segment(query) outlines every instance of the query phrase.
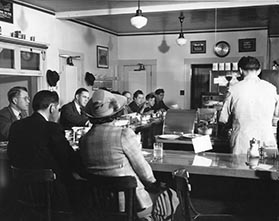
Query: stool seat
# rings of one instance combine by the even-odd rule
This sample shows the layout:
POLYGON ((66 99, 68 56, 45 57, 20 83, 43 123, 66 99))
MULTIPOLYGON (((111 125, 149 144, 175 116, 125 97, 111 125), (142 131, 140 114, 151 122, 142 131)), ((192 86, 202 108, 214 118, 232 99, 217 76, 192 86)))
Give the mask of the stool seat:
POLYGON ((24 169, 11 166, 11 172, 14 183, 16 194, 16 201, 17 205, 16 209, 19 211, 14 215, 21 218, 21 220, 45 220, 49 221, 53 220, 53 217, 57 217, 57 219, 65 218, 68 220, 72 214, 70 211, 56 210, 52 208, 53 184, 56 179, 56 175, 52 169, 24 169))

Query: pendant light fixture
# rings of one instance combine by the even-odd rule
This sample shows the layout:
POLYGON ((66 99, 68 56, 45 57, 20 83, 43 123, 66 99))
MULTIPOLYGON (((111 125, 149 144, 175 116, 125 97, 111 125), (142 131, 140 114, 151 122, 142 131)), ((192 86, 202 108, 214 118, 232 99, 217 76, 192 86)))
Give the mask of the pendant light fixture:
POLYGON ((179 46, 182 46, 186 44, 187 40, 184 38, 184 34, 182 30, 182 25, 185 17, 184 16, 182 12, 181 13, 179 17, 178 16, 180 23, 181 28, 180 31, 179 36, 176 41, 179 46))
POLYGON ((140 8, 140 0, 138 0, 138 8, 136 12, 136 15, 130 19, 131 24, 137 28, 140 29, 146 25, 148 20, 147 18, 142 15, 142 10, 140 8))

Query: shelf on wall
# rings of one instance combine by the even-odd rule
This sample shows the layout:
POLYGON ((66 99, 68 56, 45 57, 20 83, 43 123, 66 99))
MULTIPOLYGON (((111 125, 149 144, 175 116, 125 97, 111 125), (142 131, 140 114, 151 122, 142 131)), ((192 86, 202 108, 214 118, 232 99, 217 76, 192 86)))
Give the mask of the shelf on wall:
POLYGON ((30 41, 25 39, 21 39, 13 37, 6 36, 0 35, 0 42, 8 43, 13 44, 15 44, 23 46, 33 47, 42 49, 46 49, 48 48, 48 44, 38 42, 34 41, 30 41))

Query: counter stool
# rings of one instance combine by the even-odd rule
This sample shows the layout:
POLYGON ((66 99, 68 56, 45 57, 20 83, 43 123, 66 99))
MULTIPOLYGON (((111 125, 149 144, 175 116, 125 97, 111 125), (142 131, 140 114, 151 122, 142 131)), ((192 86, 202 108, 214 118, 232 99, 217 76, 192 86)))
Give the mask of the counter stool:
POLYGON ((97 220, 116 221, 131 221, 136 220, 136 212, 135 203, 136 197, 135 193, 137 185, 135 177, 131 176, 113 177, 109 176, 93 175, 91 174, 87 177, 92 200, 92 207, 93 213, 97 216, 97 220))
POLYGON ((13 180, 15 184, 16 190, 16 200, 17 204, 15 216, 20 217, 20 220, 45 220, 49 221, 53 220, 54 215, 65 218, 68 221, 72 214, 68 211, 57 211, 52 209, 51 197, 52 189, 53 182, 55 181, 56 177, 55 173, 50 169, 25 169, 17 168, 11 165, 11 171, 13 180))
POLYGON ((190 221, 194 220, 203 221, 230 221, 235 220, 233 216, 228 214, 202 214, 197 211, 192 204, 190 196, 191 186, 189 182, 189 174, 187 170, 185 169, 180 169, 173 172, 173 179, 174 177, 176 191, 181 205, 182 214, 184 218, 185 221, 190 221))

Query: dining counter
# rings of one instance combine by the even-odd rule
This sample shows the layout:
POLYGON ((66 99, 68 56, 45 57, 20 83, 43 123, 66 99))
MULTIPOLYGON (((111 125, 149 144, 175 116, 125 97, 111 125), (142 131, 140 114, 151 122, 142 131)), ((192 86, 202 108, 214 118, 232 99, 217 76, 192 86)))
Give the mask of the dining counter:
MULTIPOLYGON (((155 137, 155 141, 158 142, 163 143, 165 149, 170 150, 193 151, 192 139, 191 136, 202 136, 198 134, 181 134, 183 135, 178 134, 176 139, 166 139, 162 138, 162 135, 156 135, 155 137), (188 135, 189 137, 186 136, 188 135)), ((210 136, 210 140, 213 148, 210 152, 226 153, 230 153, 231 152, 230 148, 229 141, 227 138, 215 136, 210 136)), ((163 135, 167 135, 169 134, 165 134, 163 135)))
POLYGON ((164 150, 164 154, 163 159, 159 160, 153 160, 152 150, 144 149, 146 155, 146 159, 150 164, 153 170, 153 171, 166 172, 172 172, 177 169, 184 168, 188 170, 190 174, 208 175, 213 176, 233 177, 237 178, 260 179, 264 179, 279 180, 279 159, 267 158, 260 160, 258 158, 254 158, 247 160, 247 155, 237 155, 222 153, 205 152, 197 154, 191 151, 184 151, 164 150))

